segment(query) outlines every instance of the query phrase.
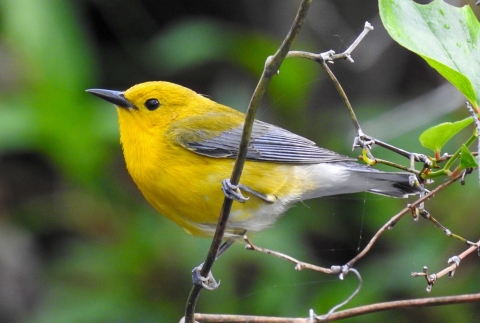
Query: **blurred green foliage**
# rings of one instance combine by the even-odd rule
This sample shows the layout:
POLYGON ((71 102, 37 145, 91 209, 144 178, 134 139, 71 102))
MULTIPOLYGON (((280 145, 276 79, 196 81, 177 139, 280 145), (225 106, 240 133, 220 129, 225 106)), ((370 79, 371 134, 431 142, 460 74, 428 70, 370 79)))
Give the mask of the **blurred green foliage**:
MULTIPOLYGON (((202 64, 226 61, 235 65, 253 75, 261 75, 266 58, 276 52, 279 46, 278 41, 258 32, 243 30, 223 25, 219 22, 214 22, 210 19, 180 21, 153 39, 151 48, 148 48, 145 60, 149 62, 160 71, 166 74, 178 73, 202 64), (181 51, 172 51, 171 48, 181 48, 181 51), (157 57, 163 58, 158 61, 157 57)), ((279 81, 273 82, 269 90, 270 95, 274 97, 282 97, 279 106, 283 114, 292 116, 305 106, 316 74, 310 62, 300 61, 295 64, 284 63, 281 70, 282 76, 279 81), (282 95, 291 91, 295 90, 295 95, 282 95)))
POLYGON ((18 79, 1 103, 3 113, 7 118, 1 118, 0 125, 3 148, 35 147, 53 158, 58 166, 62 168, 62 172, 78 180, 83 179, 88 181, 94 178, 94 171, 105 158, 105 150, 99 142, 103 121, 98 118, 103 116, 95 111, 95 107, 82 91, 93 82, 94 69, 91 51, 74 12, 73 3, 66 1, 8 1, 2 1, 2 28, 6 47, 10 55, 14 57, 15 69, 18 79))
MULTIPOLYGON (((124 89, 137 82, 158 78, 178 82, 241 109, 245 107, 267 56, 273 53, 287 31, 298 4, 286 2, 282 8, 273 1, 258 3, 239 1, 233 10, 222 1, 189 2, 139 1, 1 0, 0 5, 0 200, 2 249, 0 253, 0 309, 0 322, 177 322, 182 315, 190 284, 190 270, 204 259, 210 240, 192 237, 153 211, 139 194, 124 170, 114 109, 86 94, 84 89, 98 87, 124 89)), ((223 282, 218 291, 201 293, 199 312, 297 316, 306 316, 310 307, 322 313, 347 297, 357 284, 353 275, 344 280, 307 271, 295 272, 291 264, 264 255, 246 252, 239 243, 216 263, 213 274, 223 282)), ((364 194, 311 200, 293 207, 273 228, 251 237, 255 243, 321 265, 342 264, 358 252, 385 221, 405 205, 405 201, 364 194)), ((364 278, 364 288, 350 305, 425 296, 424 282, 409 275, 427 265, 433 270, 444 268, 446 258, 463 250, 462 244, 445 237, 427 221, 416 223, 406 218, 380 240, 370 255, 357 264, 364 278)), ((349 153, 351 124, 330 82, 313 62, 287 60, 275 78, 258 117, 300 133, 319 142, 322 146, 349 153)), ((418 88, 433 88, 440 82, 419 62, 398 48, 395 62, 387 51, 372 68, 355 71, 340 61, 333 68, 355 104, 361 120, 417 94, 418 88), (412 61, 416 69, 407 69, 412 61)), ((352 24, 352 33, 342 29, 350 21, 338 18, 378 15, 375 3, 354 5, 335 2, 315 3, 296 49, 318 51, 345 49, 364 23, 352 24), (314 27, 320 18, 339 28, 321 33, 314 27)), ((476 215, 478 184, 468 180, 465 188, 454 187, 427 205, 433 215, 442 219, 450 229, 474 240, 478 235, 476 215)), ((468 323, 475 314, 473 305, 384 313, 357 318, 353 322, 453 321, 468 323)), ((477 292, 476 258, 461 266, 453 280, 441 280, 434 288, 433 296, 477 292)), ((406 133, 391 142, 407 149, 418 150, 418 133, 406 133)), ((396 127, 408 120, 393 120, 396 127)), ((357 67, 363 61, 355 57, 357 67)))

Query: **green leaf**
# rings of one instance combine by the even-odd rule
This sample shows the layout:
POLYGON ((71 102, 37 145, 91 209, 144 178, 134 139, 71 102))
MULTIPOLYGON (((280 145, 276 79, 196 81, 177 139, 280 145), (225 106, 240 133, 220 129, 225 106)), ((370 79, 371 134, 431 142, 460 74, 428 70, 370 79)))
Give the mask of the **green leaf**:
POLYGON ((432 127, 426 130, 421 134, 419 138, 420 142, 423 146, 432 150, 435 152, 440 152, 442 148, 448 140, 467 126, 473 122, 473 118, 469 117, 468 118, 452 123, 450 122, 442 123, 432 127))
POLYGON ((476 159, 471 153, 465 145, 462 145, 461 151, 460 164, 460 169, 463 170, 467 168, 477 168, 478 166, 476 159))
POLYGON ((468 5, 461 8, 454 7, 440 0, 436 0, 427 5, 420 5, 411 0, 379 0, 380 14, 384 25, 391 37, 401 45, 414 52, 426 60, 428 64, 434 68, 465 95, 474 107, 478 109, 480 102, 480 25, 471 9, 468 5))

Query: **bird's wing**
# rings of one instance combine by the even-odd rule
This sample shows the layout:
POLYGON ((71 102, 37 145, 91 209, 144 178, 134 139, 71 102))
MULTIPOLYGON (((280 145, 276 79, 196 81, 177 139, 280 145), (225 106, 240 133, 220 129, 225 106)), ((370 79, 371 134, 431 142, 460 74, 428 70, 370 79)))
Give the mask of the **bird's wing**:
MULTIPOLYGON (((349 161, 353 159, 319 147, 312 141, 276 126, 256 120, 254 123, 250 143, 247 154, 247 160, 300 164, 314 164, 319 163, 349 161)), ((198 154, 215 158, 236 158, 243 128, 243 123, 233 128, 231 122, 228 118, 216 121, 212 117, 208 123, 203 117, 190 117, 172 125, 167 133, 176 143, 185 148, 198 154)))

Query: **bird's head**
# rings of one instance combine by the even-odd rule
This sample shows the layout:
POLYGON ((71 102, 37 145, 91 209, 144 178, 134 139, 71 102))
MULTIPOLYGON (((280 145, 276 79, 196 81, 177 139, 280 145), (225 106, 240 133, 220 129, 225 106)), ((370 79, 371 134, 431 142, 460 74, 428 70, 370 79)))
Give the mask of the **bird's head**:
POLYGON ((136 128, 147 129, 151 130, 156 127, 164 127, 175 120, 188 116, 204 113, 203 108, 208 105, 206 101, 211 101, 189 89, 179 85, 172 83, 160 81, 152 81, 138 84, 123 92, 119 91, 100 89, 90 89, 86 91, 114 104, 117 108, 120 125, 124 124, 128 124, 136 128))

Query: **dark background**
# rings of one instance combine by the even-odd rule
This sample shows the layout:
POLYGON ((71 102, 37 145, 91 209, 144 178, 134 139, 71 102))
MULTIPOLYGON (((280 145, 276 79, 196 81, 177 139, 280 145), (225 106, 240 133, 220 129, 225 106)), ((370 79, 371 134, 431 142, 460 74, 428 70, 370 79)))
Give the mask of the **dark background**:
MULTIPOLYGON (((146 80, 166 80, 181 84, 244 112, 267 56, 273 54, 287 33, 300 1, 238 1, 70 0, 2 0, 0 10, 0 322, 179 322, 191 284, 190 270, 203 261, 211 240, 193 237, 158 214, 145 202, 126 172, 119 142, 116 115, 113 107, 83 92, 88 88, 126 89, 146 80)), ((469 115, 462 106, 465 99, 421 59, 393 42, 381 25, 376 1, 315 1, 294 49, 316 52, 346 50, 368 20, 375 28, 353 53, 354 64, 340 60, 330 67, 342 83, 366 133, 411 151, 431 153, 419 145, 418 137, 425 128, 443 121, 456 121, 469 115)), ((222 283, 218 291, 201 293, 198 312, 305 317, 311 307, 321 314, 343 300, 358 286, 353 274, 343 281, 331 276, 306 271, 296 272, 291 264, 269 256, 246 251, 238 243, 215 265, 214 274, 222 283)), ((472 256, 463 262, 453 279, 442 278, 427 296, 425 280, 409 276, 427 265, 433 273, 444 268, 449 257, 466 249, 462 243, 444 235, 429 222, 406 217, 380 239, 370 254, 355 265, 362 274, 365 286, 349 307, 383 301, 478 292, 478 257, 472 256)), ((345 263, 362 249, 376 230, 408 202, 367 194, 358 194, 318 199, 297 204, 272 228, 250 238, 261 246, 281 251, 302 260, 325 266, 345 263)), ((257 117, 308 137, 324 147, 356 157, 361 151, 351 151, 354 131, 343 103, 322 69, 313 62, 289 58, 272 81, 257 117)), ((459 183, 428 202, 426 208, 454 232, 474 241, 478 238, 478 180, 476 171, 462 188, 459 183)), ((478 314, 478 304, 385 312, 352 319, 348 322, 386 321, 395 322, 471 322, 478 314)), ((451 152, 469 136, 468 131, 455 138, 446 151, 451 152)), ((374 155, 404 163, 403 159, 375 148, 374 155)), ((463 1, 448 1, 459 6, 463 1)))

